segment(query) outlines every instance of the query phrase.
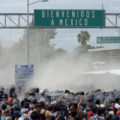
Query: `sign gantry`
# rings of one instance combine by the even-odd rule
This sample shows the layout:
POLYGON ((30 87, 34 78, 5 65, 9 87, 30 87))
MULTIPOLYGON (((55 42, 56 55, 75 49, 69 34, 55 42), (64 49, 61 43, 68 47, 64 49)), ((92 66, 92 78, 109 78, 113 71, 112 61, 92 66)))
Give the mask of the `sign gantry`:
MULTIPOLYGON (((37 15, 40 12, 44 12, 40 14, 42 15, 47 14, 50 16, 53 15, 52 17, 56 17, 55 13, 56 15, 57 13, 57 17, 62 17, 62 19, 55 19, 57 20, 52 19, 49 17, 47 18, 48 20, 47 24, 49 25, 45 27, 49 28, 120 28, 120 13, 104 13, 104 17, 102 11, 105 11, 103 10, 97 10, 99 11, 94 10, 54 10, 39 10, 38 13, 35 12, 35 14, 33 13, 31 13, 29 14, 30 22, 35 21, 36 26, 38 23, 37 22, 37 21, 41 22, 39 24, 41 24, 43 25, 45 19, 42 18, 40 21, 35 19, 38 17, 39 20, 40 16, 40 15, 35 16, 36 13, 37 15), (85 16, 82 19, 80 16, 76 16, 76 14, 80 14, 85 16), (65 16, 61 16, 63 13, 63 11, 64 11, 64 15, 65 16), (103 16, 104 18, 104 24, 103 21, 103 16), (50 19, 53 21, 51 23, 50 19), (62 26, 57 26, 60 24, 62 26), (50 24, 51 24, 53 26, 51 27, 50 24), (99 15, 97 15, 97 11, 98 13, 99 15), (98 16, 95 18, 93 17, 98 16), (96 22, 100 21, 99 22, 99 23, 96 22), (100 12, 101 14, 99 14, 100 12), (66 16, 66 20, 65 18, 66 16)), ((26 29, 27 27, 27 13, 0 13, 0 29, 26 29)), ((33 23, 29 27, 30 29, 34 29, 36 28, 33 23)), ((38 25, 37 29, 39 27, 38 25)), ((42 25, 41 27, 43 27, 42 25)))

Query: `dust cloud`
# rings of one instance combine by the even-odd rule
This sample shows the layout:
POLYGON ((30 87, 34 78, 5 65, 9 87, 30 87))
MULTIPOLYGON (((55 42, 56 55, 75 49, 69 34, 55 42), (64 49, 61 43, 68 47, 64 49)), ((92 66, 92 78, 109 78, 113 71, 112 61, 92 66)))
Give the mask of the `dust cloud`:
MULTIPOLYGON (((54 48, 55 47, 50 45, 50 40, 55 38, 56 32, 54 29, 50 30, 51 29, 45 30, 46 29, 40 30, 35 29, 34 31, 30 31, 30 63, 35 65, 34 66, 34 78, 32 81, 28 81, 27 85, 24 87, 28 88, 33 87, 38 87, 43 90, 43 89, 56 90, 64 90, 68 89, 72 91, 79 91, 83 90, 86 91, 98 89, 108 90, 119 89, 119 80, 120 74, 118 63, 117 65, 118 71, 109 71, 114 69, 115 70, 114 63, 105 64, 96 66, 92 64, 94 62, 93 58, 95 58, 89 54, 91 53, 83 51, 82 48, 77 54, 74 50, 72 53, 63 52, 65 53, 60 53, 54 48), (107 71, 101 74, 100 75, 100 71, 107 71), (96 73, 95 75, 94 71, 98 71, 97 75, 96 73)), ((0 86, 8 87, 14 84, 15 84, 15 65, 18 64, 26 64, 27 59, 26 58, 27 52, 26 45, 27 41, 26 36, 26 31, 23 36, 24 37, 19 40, 19 43, 15 43, 11 48, 0 48, 2 49, 0 55, 0 86)))
MULTIPOLYGON (((68 89, 75 92, 81 91, 83 90, 87 92, 88 91, 99 89, 101 89, 107 91, 115 89, 119 89, 119 82, 120 72, 118 69, 117 73, 118 73, 116 76, 116 71, 112 71, 112 73, 107 70, 101 74, 101 70, 97 69, 98 73, 96 75, 94 72, 88 73, 91 71, 97 71, 91 63, 91 61, 92 61, 88 55, 82 55, 82 57, 80 57, 76 58, 76 56, 72 54, 69 55, 65 55, 59 56, 53 60, 50 61, 44 65, 43 66, 45 67, 39 67, 33 81, 31 82, 31 86, 40 87, 38 88, 42 89, 59 90, 64 90, 68 89)), ((115 66, 111 64, 109 64, 103 68, 104 71, 107 67, 108 66, 115 66)))

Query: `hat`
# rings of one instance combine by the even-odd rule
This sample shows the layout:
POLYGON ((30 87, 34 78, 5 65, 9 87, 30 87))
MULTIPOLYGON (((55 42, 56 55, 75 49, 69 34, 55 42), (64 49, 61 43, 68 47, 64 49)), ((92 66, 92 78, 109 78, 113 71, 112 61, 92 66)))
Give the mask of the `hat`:
POLYGON ((25 102, 24 104, 24 108, 29 108, 29 102, 25 102))
POLYGON ((21 115, 22 114, 18 111, 15 111, 14 113, 15 117, 20 117, 21 115))

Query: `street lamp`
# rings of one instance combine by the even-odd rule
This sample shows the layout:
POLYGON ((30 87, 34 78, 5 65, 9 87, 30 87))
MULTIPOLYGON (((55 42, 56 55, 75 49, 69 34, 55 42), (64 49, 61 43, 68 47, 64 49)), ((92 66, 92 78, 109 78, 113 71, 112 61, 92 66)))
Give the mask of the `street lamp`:
POLYGON ((29 4, 29 0, 27 0, 27 62, 29 66, 29 6, 36 3, 41 2, 47 2, 49 0, 40 0, 30 3, 29 4))

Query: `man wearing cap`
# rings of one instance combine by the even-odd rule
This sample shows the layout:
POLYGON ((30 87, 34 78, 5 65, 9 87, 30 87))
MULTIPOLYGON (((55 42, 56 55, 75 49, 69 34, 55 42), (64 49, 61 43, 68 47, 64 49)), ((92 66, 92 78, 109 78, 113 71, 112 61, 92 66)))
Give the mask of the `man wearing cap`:
POLYGON ((16 111, 14 112, 15 120, 17 120, 21 117, 21 113, 18 111, 16 111))
POLYGON ((25 101, 24 106, 21 110, 21 117, 17 120, 25 120, 23 119, 28 118, 29 108, 29 104, 30 103, 26 102, 25 101))

